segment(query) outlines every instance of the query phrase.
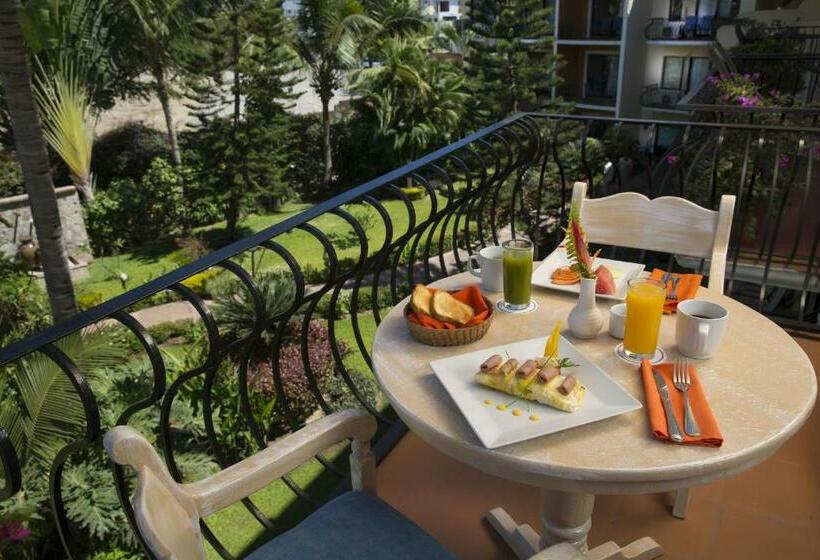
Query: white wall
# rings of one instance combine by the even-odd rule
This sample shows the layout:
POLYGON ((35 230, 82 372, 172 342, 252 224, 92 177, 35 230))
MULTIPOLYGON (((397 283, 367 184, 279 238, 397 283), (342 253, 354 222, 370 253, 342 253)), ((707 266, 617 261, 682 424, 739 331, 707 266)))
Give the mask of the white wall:
POLYGON ((619 94, 616 109, 616 116, 630 118, 640 117, 640 94, 643 87, 643 68, 646 51, 649 46, 644 38, 644 31, 652 9, 653 2, 645 0, 629 0, 625 6, 627 15, 622 35, 619 77, 619 94))

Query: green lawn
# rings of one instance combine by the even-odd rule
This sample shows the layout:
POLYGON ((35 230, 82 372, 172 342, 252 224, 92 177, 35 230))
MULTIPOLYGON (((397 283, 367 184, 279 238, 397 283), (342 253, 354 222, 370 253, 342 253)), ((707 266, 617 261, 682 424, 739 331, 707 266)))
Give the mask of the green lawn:
MULTIPOLYGON (((174 269, 178 266, 172 256, 178 251, 172 239, 145 245, 117 256, 96 258, 89 268, 89 277, 78 282, 78 294, 100 294, 104 301, 122 293, 124 289, 118 277, 121 271, 128 275, 126 290, 135 287, 174 269)), ((320 269, 324 268, 322 245, 310 234, 301 230, 295 230, 275 238, 279 243, 291 253, 301 266, 310 266, 320 269)), ((293 216, 306 209, 309 204, 286 204, 282 211, 271 215, 250 215, 240 223, 246 233, 256 232, 293 216)), ((384 223, 374 209, 368 205, 352 205, 345 208, 355 214, 370 214, 374 220, 366 229, 368 240, 368 253, 372 254, 380 248, 385 238, 384 223)), ((409 217, 403 202, 396 200, 387 200, 384 205, 392 220, 394 239, 407 231, 409 217)), ((341 218, 331 215, 322 215, 310 223, 326 234, 344 235, 352 232, 352 228, 341 218)), ((257 262, 261 257, 260 269, 286 266, 281 258, 269 251, 259 251, 256 256, 257 262)), ((430 215, 430 203, 428 197, 415 202, 417 223, 430 215)), ((224 222, 197 229, 197 234, 207 238, 216 238, 224 227, 224 222)), ((340 257, 357 255, 360 248, 354 247, 340 253, 340 257)), ((249 269, 251 263, 251 256, 245 253, 239 261, 249 269)), ((440 205, 446 204, 446 199, 442 197, 438 200, 440 205)))

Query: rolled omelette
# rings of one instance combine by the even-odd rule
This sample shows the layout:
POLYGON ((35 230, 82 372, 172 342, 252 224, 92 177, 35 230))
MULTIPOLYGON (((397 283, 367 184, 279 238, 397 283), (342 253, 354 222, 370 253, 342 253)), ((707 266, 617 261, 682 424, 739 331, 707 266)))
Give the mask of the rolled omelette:
POLYGON ((504 360, 500 355, 493 355, 484 362, 475 376, 477 382, 483 385, 519 398, 538 402, 566 412, 576 412, 582 405, 586 389, 573 375, 564 375, 554 359, 540 358, 528 360, 521 364, 515 359, 504 360))

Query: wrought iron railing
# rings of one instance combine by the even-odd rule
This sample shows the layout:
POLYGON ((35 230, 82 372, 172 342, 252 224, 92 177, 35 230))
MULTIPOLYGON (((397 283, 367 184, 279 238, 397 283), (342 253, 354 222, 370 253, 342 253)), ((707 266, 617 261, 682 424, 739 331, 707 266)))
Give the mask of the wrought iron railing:
POLYGON ((645 87, 641 95, 641 106, 668 108, 674 108, 684 95, 684 91, 679 89, 667 88, 662 88, 656 85, 645 87))
MULTIPOLYGON (((154 410, 156 437, 173 477, 183 479, 177 460, 182 450, 197 446, 223 467, 260 448, 277 435, 300 428, 312 415, 330 412, 337 406, 318 371, 311 329, 317 320, 328 328, 324 354, 330 377, 341 381, 348 399, 377 416, 382 428, 377 444, 384 452, 401 432, 401 426, 377 395, 368 394, 352 370, 351 357, 371 366, 369 334, 389 306, 397 304, 416 282, 428 282, 465 269, 466 257, 479 247, 509 236, 527 236, 535 241, 539 259, 555 248, 562 238, 573 181, 589 181, 589 196, 597 197, 631 189, 653 197, 676 194, 713 209, 724 192, 738 196, 725 290, 787 326, 817 329, 820 286, 817 258, 820 229, 816 210, 820 189, 820 129, 729 125, 668 121, 622 120, 571 115, 518 114, 489 127, 73 317, 0 350, 0 366, 19 367, 35 355, 56 365, 73 393, 85 425, 75 437, 57 441, 48 469, 49 515, 53 516, 66 555, 76 558, 84 555, 83 535, 67 511, 74 494, 67 492, 66 465, 84 462, 101 444, 101 434, 112 424, 125 424, 154 410), (116 323, 136 340, 136 349, 149 364, 140 396, 112 418, 100 418, 101 401, 110 397, 96 389, 60 341, 106 321, 116 323), (206 347, 201 360, 171 374, 167 357, 129 309, 159 292, 170 292, 195 308, 204 326, 206 347), (183 282, 188 278, 218 267, 234 278, 251 310, 242 334, 229 337, 224 318, 183 282), (275 309, 265 303, 265 273, 248 266, 247 254, 267 254, 290 280, 291 297, 275 309), (174 409, 182 395, 194 396, 202 426, 200 436, 188 438, 185 423, 174 422, 174 409), (303 256, 287 248, 290 234, 312 240, 324 252, 324 271, 308 270, 303 256), (251 356, 261 350, 266 368, 259 369, 273 392, 260 401, 248 383, 251 356), (281 366, 286 347, 303 365, 299 380, 286 378, 281 366), (323 232, 330 220, 347 226, 347 242, 323 232), (238 422, 220 427, 221 409, 234 406, 238 422), (246 434, 243 449, 232 448, 240 434, 246 434), (344 324, 352 334, 346 339, 340 334, 344 324), (295 414, 296 404, 309 414, 295 414), (420 191, 422 200, 410 200, 420 191)), ((33 483, 28 477, 45 475, 24 469, 25 453, 12 445, 8 432, 0 432, 0 450, 5 482, 0 498, 6 499, 33 483)), ((709 271, 704 260, 609 247, 609 255, 679 270, 709 271)), ((128 473, 114 467, 111 482, 118 489, 125 515, 131 521, 128 473)), ((268 518, 251 498, 242 505, 263 529, 275 533, 287 526, 268 518)), ((281 480, 296 501, 312 508, 318 499, 292 477, 281 480)), ((322 454, 317 459, 330 475, 344 481, 344 469, 322 454)), ((202 532, 221 557, 232 557, 205 522, 202 532)))
POLYGON ((713 16, 687 16, 680 20, 671 20, 664 18, 651 18, 645 28, 644 33, 646 40, 663 41, 680 41, 684 40, 709 41, 714 39, 719 23, 718 19, 713 16))

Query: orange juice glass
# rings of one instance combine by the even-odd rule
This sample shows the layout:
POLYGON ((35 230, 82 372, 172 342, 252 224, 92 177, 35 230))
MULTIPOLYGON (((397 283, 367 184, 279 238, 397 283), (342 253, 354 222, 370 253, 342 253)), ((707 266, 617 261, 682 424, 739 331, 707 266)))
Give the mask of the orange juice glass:
POLYGON ((623 355, 632 360, 638 360, 643 357, 651 357, 656 354, 660 324, 662 317, 666 291, 664 285, 659 281, 646 278, 630 280, 626 300, 627 310, 623 346, 623 355))

